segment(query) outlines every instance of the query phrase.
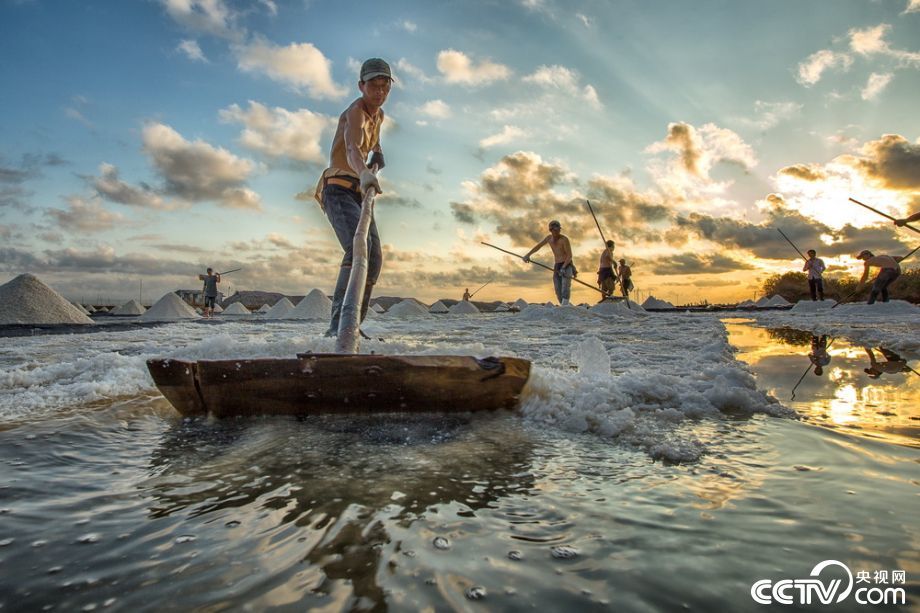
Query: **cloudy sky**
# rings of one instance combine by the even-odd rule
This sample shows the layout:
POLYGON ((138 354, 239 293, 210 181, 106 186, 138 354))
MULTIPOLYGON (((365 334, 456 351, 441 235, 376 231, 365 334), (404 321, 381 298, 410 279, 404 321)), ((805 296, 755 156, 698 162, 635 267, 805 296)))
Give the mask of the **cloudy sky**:
MULTIPOLYGON (((816 248, 833 271, 860 272, 852 254, 863 248, 896 254, 911 250, 919 238, 846 201, 849 195, 899 216, 920 207, 920 0, 621 1, 499 0, 348 3, 307 0, 82 0, 0 0, 0 284, 22 272, 33 272, 75 300, 135 298, 142 281, 146 303, 173 289, 197 287, 196 275, 206 267, 244 269, 226 278, 224 289, 262 289, 302 295, 314 286, 331 293, 342 251, 311 193, 326 162, 336 118, 356 95, 359 62, 376 55, 390 61, 398 81, 387 102, 383 146, 388 158, 376 214, 386 257, 377 295, 412 295, 430 302, 494 280, 476 298, 546 300, 552 297, 550 274, 479 244, 484 240, 523 253, 544 236, 547 221, 558 218, 572 241, 581 279, 592 283, 602 242, 584 201, 591 199, 607 237, 617 240, 616 254, 632 263, 637 289, 673 301, 726 301, 752 297, 767 275, 801 267, 776 228, 782 228, 802 250, 816 248)), ((593 301, 598 295, 576 285, 575 301, 593 301)), ((534 259, 552 263, 548 248, 534 259)))

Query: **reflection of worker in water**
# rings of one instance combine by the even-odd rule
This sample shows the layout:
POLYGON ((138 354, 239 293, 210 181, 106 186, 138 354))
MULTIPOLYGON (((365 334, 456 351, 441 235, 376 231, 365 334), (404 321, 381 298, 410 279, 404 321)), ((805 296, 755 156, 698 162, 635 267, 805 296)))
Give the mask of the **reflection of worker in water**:
POLYGON ((879 346, 878 350, 886 360, 880 363, 870 347, 863 347, 868 355, 870 362, 870 367, 864 369, 870 378, 877 379, 883 374, 894 374, 911 371, 906 361, 900 355, 890 350, 879 346))
POLYGON ((823 375, 823 367, 828 365, 831 360, 828 350, 828 340, 827 335, 816 336, 812 334, 811 341, 811 350, 808 356, 815 368, 813 373, 817 376, 823 375))

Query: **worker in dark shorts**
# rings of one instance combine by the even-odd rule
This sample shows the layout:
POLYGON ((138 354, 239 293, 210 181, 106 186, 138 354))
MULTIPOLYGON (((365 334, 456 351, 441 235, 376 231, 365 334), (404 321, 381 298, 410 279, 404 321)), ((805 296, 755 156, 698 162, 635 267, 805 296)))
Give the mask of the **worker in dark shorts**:
POLYGON ((883 255, 874 255, 870 250, 864 250, 857 255, 857 259, 864 260, 864 270, 858 284, 860 288, 867 280, 871 266, 881 269, 873 282, 867 304, 874 304, 880 294, 883 302, 889 302, 889 296, 888 287, 900 276, 901 272, 899 263, 902 258, 898 256, 883 255))
POLYGON ((600 257, 597 282, 599 287, 604 293, 602 300, 609 298, 614 294, 618 278, 616 272, 616 263, 613 257, 613 253, 615 246, 615 242, 609 239, 606 243, 606 247, 602 252, 600 257))
MULTIPOLYGON (((341 114, 333 140, 329 167, 323 173, 317 185, 315 196, 328 219, 344 252, 332 300, 332 314, 327 336, 337 336, 342 307, 351 272, 354 234, 361 214, 363 194, 372 187, 380 194, 380 185, 371 167, 376 164, 379 170, 384 164, 380 140, 380 132, 384 119, 382 107, 391 89, 392 77, 389 65, 383 59, 371 58, 362 65, 358 86, 362 94, 341 114)), ((361 322, 365 318, 372 293, 382 267, 382 251, 376 223, 372 219, 368 234, 368 272, 360 315, 361 322)))
POLYGON ((220 273, 214 273, 212 268, 208 267, 205 275, 198 275, 198 278, 204 282, 203 290, 204 298, 204 307, 203 311, 204 317, 208 318, 212 317, 218 294, 217 286, 220 282, 221 278, 220 273))

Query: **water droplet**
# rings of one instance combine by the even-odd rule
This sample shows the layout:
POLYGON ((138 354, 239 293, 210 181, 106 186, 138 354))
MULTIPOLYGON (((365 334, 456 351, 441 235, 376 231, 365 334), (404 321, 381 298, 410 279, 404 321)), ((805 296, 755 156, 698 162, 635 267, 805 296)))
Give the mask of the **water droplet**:
POLYGON ((572 559, 578 556, 578 551, 575 547, 569 546, 556 546, 551 549, 552 556, 557 559, 572 559))
POLYGON ((508 552, 508 558, 511 560, 515 561, 519 561, 523 559, 523 553, 517 550, 512 550, 508 552))
POLYGON ((451 545, 448 539, 440 536, 433 539, 433 544, 436 549, 442 550, 446 550, 450 549, 451 545))
POLYGON ((100 535, 97 533, 88 533, 78 538, 77 542, 81 544, 90 544, 98 542, 100 539, 100 535))
POLYGON ((180 544, 195 541, 197 537, 190 535, 182 535, 177 537, 175 543, 180 544))
POLYGON ((482 586, 476 586, 469 588, 466 592, 466 597, 471 600, 477 600, 485 598, 487 594, 486 592, 486 588, 482 586))

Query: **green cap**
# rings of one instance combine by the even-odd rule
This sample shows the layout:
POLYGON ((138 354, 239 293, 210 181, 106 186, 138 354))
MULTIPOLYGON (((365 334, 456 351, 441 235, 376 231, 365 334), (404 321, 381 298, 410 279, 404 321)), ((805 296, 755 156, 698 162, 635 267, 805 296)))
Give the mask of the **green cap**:
POLYGON ((377 58, 372 58, 365 61, 361 67, 360 78, 361 82, 366 82, 378 77, 383 76, 392 79, 390 67, 383 59, 377 58))

